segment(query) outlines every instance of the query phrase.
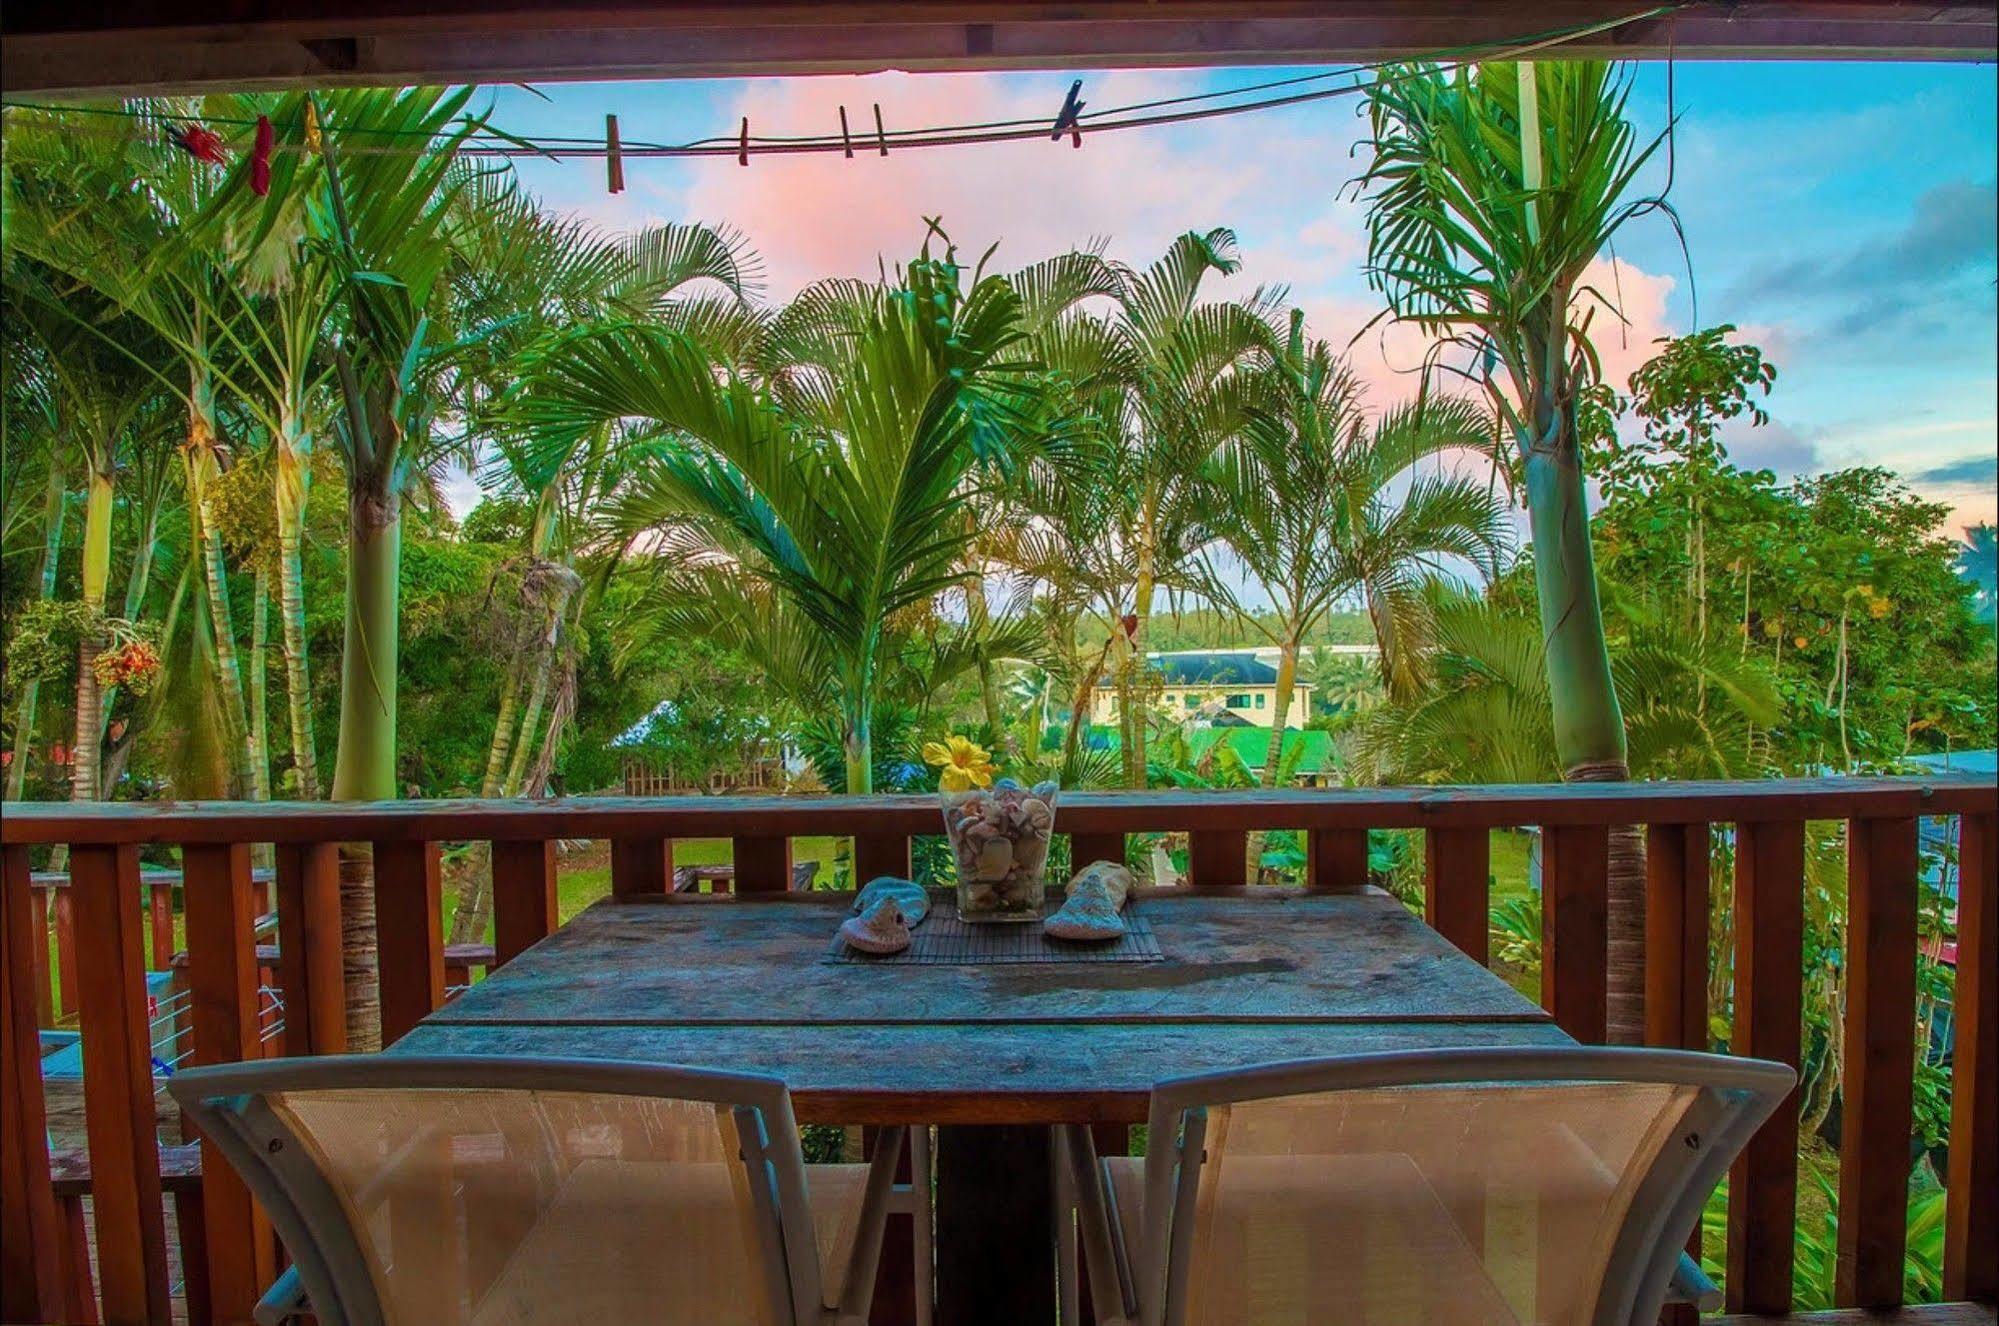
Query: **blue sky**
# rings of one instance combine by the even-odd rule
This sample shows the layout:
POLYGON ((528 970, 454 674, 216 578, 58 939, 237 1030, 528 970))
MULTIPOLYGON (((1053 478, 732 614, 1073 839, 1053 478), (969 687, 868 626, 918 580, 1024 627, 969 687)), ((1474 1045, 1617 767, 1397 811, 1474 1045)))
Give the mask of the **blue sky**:
MULTIPOLYGON (((1865 462, 1886 465, 1957 509, 1952 523, 1994 518, 1999 345, 1995 245, 1995 70, 1971 65, 1679 63, 1671 96, 1679 117, 1671 198, 1685 226, 1685 248, 1663 217, 1646 218, 1618 238, 1617 263, 1600 272, 1627 324, 1599 317, 1598 344, 1617 382, 1646 357, 1652 337, 1686 331, 1699 323, 1735 322, 1780 368, 1770 426, 1732 439, 1739 458, 1790 475, 1865 462)), ((1379 307, 1362 279, 1362 209, 1340 193, 1358 166, 1351 149, 1363 128, 1352 101, 1337 99, 1273 112, 1087 137, 1081 149, 1045 142, 829 157, 628 161, 626 193, 608 196, 600 159, 522 163, 521 178, 549 203, 617 229, 673 219, 732 225, 764 255, 768 296, 782 298, 816 275, 865 275, 914 251, 930 214, 970 253, 996 242, 1002 270, 1098 237, 1126 261, 1148 261, 1179 231, 1226 224, 1239 233, 1245 269, 1216 294, 1284 284, 1320 334, 1344 343, 1379 307)), ((494 122, 515 134, 601 136, 606 112, 618 113, 624 138, 673 142, 733 134, 745 114, 755 135, 831 132, 842 104, 858 128, 878 102, 889 128, 1053 114, 1074 76, 1093 110, 1153 97, 1252 83, 1302 70, 1224 70, 915 75, 631 84, 555 84, 495 91, 494 122)), ((1379 404, 1408 389, 1420 346, 1404 334, 1366 335, 1351 352, 1379 404)), ((1635 69, 1631 108, 1647 137, 1667 123, 1667 68, 1651 63, 1635 69)))

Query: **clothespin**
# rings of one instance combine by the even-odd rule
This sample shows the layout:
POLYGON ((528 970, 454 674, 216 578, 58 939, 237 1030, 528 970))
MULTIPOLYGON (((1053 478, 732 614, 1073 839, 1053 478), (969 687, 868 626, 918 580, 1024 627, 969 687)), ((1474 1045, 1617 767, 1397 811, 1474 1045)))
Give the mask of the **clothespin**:
POLYGON ((1081 148, 1079 121, 1080 112, 1086 103, 1080 99, 1079 94, 1083 84, 1081 79, 1076 79, 1069 89, 1053 127, 1051 141, 1059 140, 1065 129, 1071 134, 1073 148, 1081 148))
POLYGON ((610 195, 624 192, 625 185, 621 153, 621 140, 618 119, 615 114, 606 114, 606 146, 607 188, 610 195))
POLYGON ((227 164, 223 141, 218 134, 198 124, 190 124, 172 135, 172 142, 196 160, 211 164, 227 164))
POLYGON ((844 148, 844 154, 847 159, 852 159, 854 155, 849 129, 847 115, 843 104, 839 109, 841 132, 844 148))
POLYGON ((269 195, 271 180, 270 156, 274 145, 274 129, 268 115, 260 115, 257 119, 250 163, 249 181, 252 192, 260 198, 269 195))
POLYGON ((749 138, 747 117, 743 116, 739 136, 738 165, 747 167, 748 162, 748 148, 749 138))
POLYGON ((874 103, 873 107, 879 150, 879 154, 884 157, 888 154, 888 150, 879 103, 874 103))

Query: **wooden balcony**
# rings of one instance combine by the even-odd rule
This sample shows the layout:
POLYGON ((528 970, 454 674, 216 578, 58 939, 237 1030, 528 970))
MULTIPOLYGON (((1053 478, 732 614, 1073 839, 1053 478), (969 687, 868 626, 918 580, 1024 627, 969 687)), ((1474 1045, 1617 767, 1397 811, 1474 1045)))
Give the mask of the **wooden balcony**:
MULTIPOLYGON (((191 1061, 209 1063, 266 1054, 258 994, 270 983, 283 996, 285 1053, 331 1053, 345 1048, 337 847, 372 843, 384 1038, 402 1035, 482 965, 501 965, 556 927, 556 839, 608 839, 613 893, 632 896, 674 889, 674 839, 733 838, 736 890, 771 893, 792 888, 791 839, 807 835, 851 836, 856 877, 908 872, 912 838, 941 828, 931 798, 701 798, 519 802, 9 805, 0 821, 0 947, 4 1172, 0 1317, 10 1321, 239 1320, 276 1261, 269 1231, 240 1185, 193 1147, 160 1144, 146 975, 184 927, 191 1061), (441 845, 469 841, 493 844, 495 942, 491 953, 449 953, 442 939, 441 845), (73 1009, 79 1033, 88 1137, 84 1155, 50 1154, 38 1027, 73 1009), (141 869, 141 848, 179 848, 179 911, 170 877, 141 869), (36 881, 36 847, 69 846, 67 882, 36 881), (251 855, 258 844, 274 846, 268 903, 251 855), (48 954, 57 919, 69 935, 52 972, 48 954), (275 951, 258 923, 275 912, 275 951)), ((1425 911, 1430 924, 1469 955, 1487 961, 1490 830, 1533 825, 1543 832, 1541 1004, 1577 1039, 1602 1040, 1606 1023, 1607 885, 1611 826, 1643 825, 1648 846, 1645 1023, 1652 1044, 1707 1048, 1709 919, 1714 889, 1732 890, 1735 1051, 1800 1063, 1807 822, 1844 823, 1847 861, 1847 1062, 1839 1203, 1839 1299, 1858 1308, 1893 1309, 1901 1304, 1915 1025, 1920 819, 1954 820, 1958 855, 1956 1038, 1943 1306, 1908 1320, 1989 1322, 1999 1280, 1999 918, 1999 786, 1970 779, 1846 779, 1757 782, 1259 792, 1070 794, 1057 818, 1078 860, 1124 856, 1127 834, 1165 830, 1189 835, 1191 890, 1256 895, 1245 876, 1246 836, 1256 830, 1302 830, 1308 849, 1304 888, 1337 893, 1367 886, 1367 829, 1419 829, 1425 838, 1425 911), (1711 829, 1732 825, 1734 879, 1710 879, 1711 829)), ((1798 1166, 1795 1101, 1752 1144, 1732 1174, 1726 1286, 1730 1312, 1790 1311, 1798 1166)))

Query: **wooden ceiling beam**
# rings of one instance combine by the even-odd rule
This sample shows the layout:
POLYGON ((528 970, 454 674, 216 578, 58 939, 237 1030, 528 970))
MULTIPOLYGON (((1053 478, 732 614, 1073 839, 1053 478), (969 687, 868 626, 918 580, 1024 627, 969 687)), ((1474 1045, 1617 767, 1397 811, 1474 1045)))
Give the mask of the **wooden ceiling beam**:
MULTIPOLYGON (((79 95, 337 84, 601 79, 936 70, 1334 63, 1512 42, 1530 35, 1642 11, 1642 0, 1150 0, 1015 0, 1011 3, 747 3, 732 8, 660 2, 563 8, 542 0, 326 0, 305 18, 225 0, 79 5, 72 0, 10 0, 0 21, 6 39, 0 82, 10 94, 79 95)), ((1840 58, 1990 60, 1999 55, 1999 4, 1925 4, 1880 0, 1697 0, 1671 15, 1645 19, 1559 47, 1564 54, 1705 58, 1840 58)))

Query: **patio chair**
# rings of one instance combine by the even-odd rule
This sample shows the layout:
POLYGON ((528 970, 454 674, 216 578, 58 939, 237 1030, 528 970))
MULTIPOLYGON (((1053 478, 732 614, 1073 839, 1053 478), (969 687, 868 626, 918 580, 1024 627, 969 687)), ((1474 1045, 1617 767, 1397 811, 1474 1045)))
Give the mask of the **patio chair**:
POLYGON ((1078 1234, 1098 1322, 1151 1326, 1243 1326, 1327 1320, 1491 1326, 1652 1326, 1672 1285, 1686 1298, 1703 1282, 1683 1251, 1706 1199, 1735 1156, 1793 1086, 1793 1070, 1777 1063, 1674 1051, 1579 1047, 1408 1052, 1290 1063, 1164 1082, 1151 1095, 1147 1157, 1096 1159, 1087 1127, 1064 1127, 1059 1143, 1079 1205, 1078 1234))
POLYGON ((176 1100, 227 1158, 265 1209, 294 1263, 257 1310, 260 1322, 280 1321, 306 1304, 324 1326, 516 1326, 574 1321, 684 1323, 717 1326, 847 1326, 867 1320, 903 1128, 882 1129, 870 1165, 804 1165, 788 1091, 776 1078, 597 1061, 373 1055, 215 1066, 182 1072, 170 1082, 176 1100))

